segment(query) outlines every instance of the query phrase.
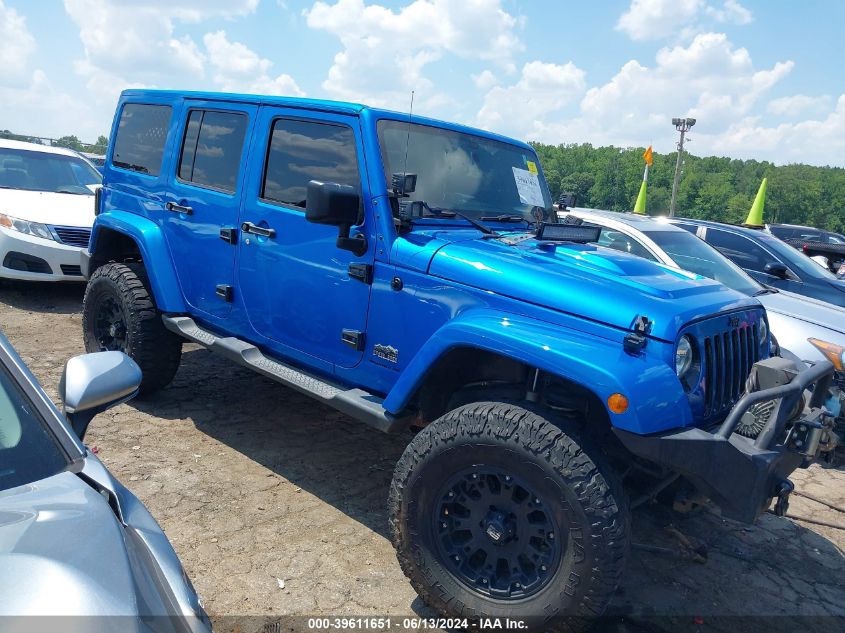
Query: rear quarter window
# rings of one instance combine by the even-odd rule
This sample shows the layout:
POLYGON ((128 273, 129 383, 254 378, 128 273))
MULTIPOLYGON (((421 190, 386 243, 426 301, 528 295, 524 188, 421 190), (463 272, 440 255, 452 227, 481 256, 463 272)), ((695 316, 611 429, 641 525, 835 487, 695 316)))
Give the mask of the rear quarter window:
POLYGON ((172 110, 170 106, 128 103, 123 106, 114 143, 112 158, 112 164, 117 167, 153 176, 159 176, 171 117, 172 110))

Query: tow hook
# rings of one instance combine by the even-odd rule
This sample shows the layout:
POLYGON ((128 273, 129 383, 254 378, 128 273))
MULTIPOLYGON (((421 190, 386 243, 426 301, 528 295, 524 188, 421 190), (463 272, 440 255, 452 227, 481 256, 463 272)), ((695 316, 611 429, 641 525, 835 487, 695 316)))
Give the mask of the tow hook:
POLYGON ((778 516, 783 516, 787 513, 789 506, 789 496, 794 490, 794 484, 789 480, 782 480, 778 485, 776 493, 777 499, 774 510, 774 514, 778 516))

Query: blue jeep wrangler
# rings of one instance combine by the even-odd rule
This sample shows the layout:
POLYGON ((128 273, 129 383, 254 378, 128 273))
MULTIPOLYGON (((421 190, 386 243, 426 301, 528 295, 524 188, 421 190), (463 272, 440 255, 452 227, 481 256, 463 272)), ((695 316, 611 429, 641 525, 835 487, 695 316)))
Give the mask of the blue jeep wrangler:
POLYGON ((791 487, 787 475, 816 456, 831 424, 818 399, 833 367, 825 362, 799 373, 781 358, 772 358, 765 313, 759 304, 718 284, 596 245, 599 228, 558 222, 540 164, 530 145, 466 127, 346 103, 240 95, 131 90, 123 93, 116 112, 92 236, 82 263, 88 281, 82 320, 87 350, 124 350, 141 366, 144 394, 165 387, 177 372, 183 340, 192 341, 384 431, 415 431, 395 471, 388 502, 391 534, 402 568, 421 597, 443 614, 462 618, 519 617, 544 630, 568 628, 602 612, 622 573, 630 539, 628 488, 649 476, 645 499, 679 480, 705 494, 729 517, 751 523, 776 499, 782 512, 791 487))

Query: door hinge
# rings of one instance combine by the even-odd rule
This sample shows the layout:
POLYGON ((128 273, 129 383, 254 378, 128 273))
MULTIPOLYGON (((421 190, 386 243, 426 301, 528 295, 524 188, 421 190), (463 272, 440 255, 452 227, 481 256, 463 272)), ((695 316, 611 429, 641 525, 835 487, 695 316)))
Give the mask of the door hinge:
POLYGON ((237 243, 237 237, 238 229, 235 227, 221 227, 219 233, 219 238, 228 243, 233 245, 237 243))
POLYGON ((349 329, 342 329, 341 341, 347 345, 358 351, 362 351, 364 349, 365 335, 363 332, 349 329))
POLYGON ((232 286, 224 284, 218 284, 216 287, 216 295, 221 298, 228 302, 232 302, 233 298, 233 290, 232 286))
POLYGON ((348 276, 353 279, 356 279, 368 285, 372 283, 372 266, 368 264, 352 262, 348 266, 348 276))

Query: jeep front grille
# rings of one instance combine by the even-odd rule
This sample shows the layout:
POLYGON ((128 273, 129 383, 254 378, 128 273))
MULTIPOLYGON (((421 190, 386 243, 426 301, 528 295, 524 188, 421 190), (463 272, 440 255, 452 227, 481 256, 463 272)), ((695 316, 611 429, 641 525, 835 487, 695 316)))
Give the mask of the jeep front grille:
POLYGON ((703 341, 704 414, 706 418, 716 415, 730 408, 744 392, 746 380, 754 363, 759 360, 758 325, 754 324, 739 327, 706 337, 703 341))

